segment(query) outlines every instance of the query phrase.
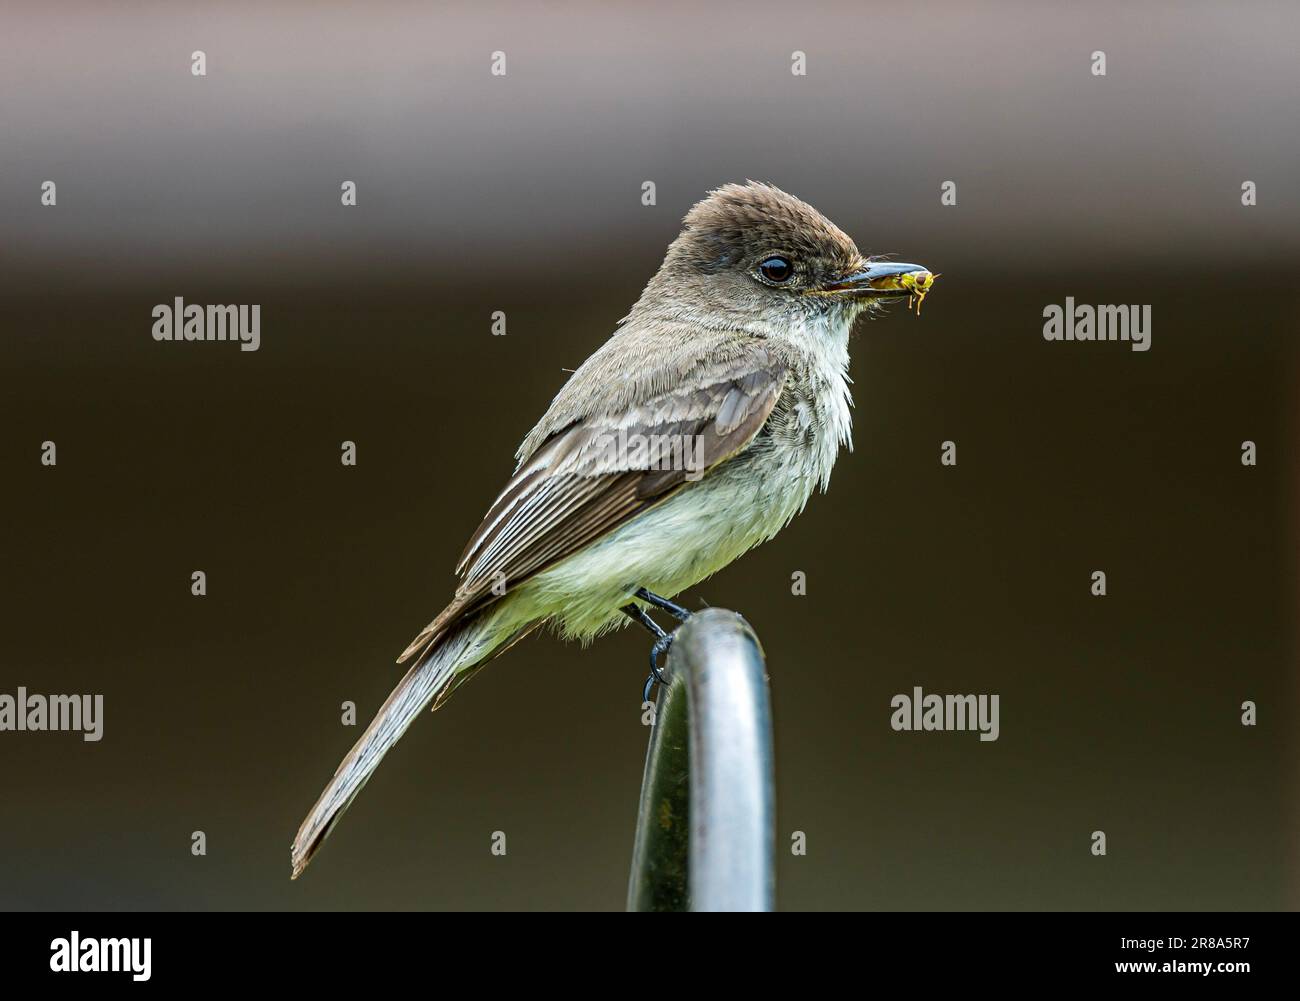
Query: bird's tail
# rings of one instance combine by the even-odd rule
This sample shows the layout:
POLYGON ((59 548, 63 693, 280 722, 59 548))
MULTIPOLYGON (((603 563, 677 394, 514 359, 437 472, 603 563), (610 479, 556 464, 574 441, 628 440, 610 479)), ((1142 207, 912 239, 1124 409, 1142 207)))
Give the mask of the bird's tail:
POLYGON ((436 698, 435 709, 481 665, 520 636, 501 632, 499 617, 490 612, 453 627, 425 650, 393 691, 343 761, 302 824, 292 845, 292 878, 297 878, 391 747, 395 745, 419 713, 436 698))

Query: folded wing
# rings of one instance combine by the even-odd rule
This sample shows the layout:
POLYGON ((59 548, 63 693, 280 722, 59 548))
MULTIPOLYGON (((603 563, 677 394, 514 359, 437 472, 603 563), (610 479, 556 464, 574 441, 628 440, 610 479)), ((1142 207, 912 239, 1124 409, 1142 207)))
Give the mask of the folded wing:
MULTIPOLYGON (((401 663, 429 648, 453 623, 479 611, 537 573, 575 553, 677 491, 751 443, 782 394, 787 367, 757 338, 738 343, 731 338, 724 356, 706 355, 684 365, 671 381, 676 385, 658 391, 651 380, 642 398, 618 409, 578 417, 533 446, 470 540, 457 568, 463 579, 452 604, 422 631, 398 659, 401 663)), ((566 402, 562 391, 550 413, 566 402)))

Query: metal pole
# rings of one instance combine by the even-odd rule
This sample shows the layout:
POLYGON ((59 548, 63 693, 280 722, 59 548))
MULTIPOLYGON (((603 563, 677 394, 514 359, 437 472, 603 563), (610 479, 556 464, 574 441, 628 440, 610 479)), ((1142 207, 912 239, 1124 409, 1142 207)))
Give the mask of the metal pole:
POLYGON ((771 911, 774 907, 774 785, 770 703, 762 649, 753 631, 739 614, 721 609, 707 609, 695 615, 676 632, 668 663, 671 681, 660 688, 644 774, 627 908, 639 911, 771 911))

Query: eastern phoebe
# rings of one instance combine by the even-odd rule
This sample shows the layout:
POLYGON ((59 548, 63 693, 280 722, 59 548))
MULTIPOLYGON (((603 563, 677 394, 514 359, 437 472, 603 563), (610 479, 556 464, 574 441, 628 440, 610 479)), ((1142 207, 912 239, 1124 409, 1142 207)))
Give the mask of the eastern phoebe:
POLYGON ((849 237, 808 204, 772 186, 753 182, 719 188, 689 211, 660 268, 614 335, 573 374, 517 451, 518 468, 468 543, 457 570, 463 579, 452 602, 418 635, 397 660, 412 665, 342 763, 298 831, 292 850, 293 877, 297 877, 382 759, 424 707, 437 708, 481 666, 542 624, 584 642, 634 619, 658 635, 651 665, 671 640, 644 611, 646 603, 682 617, 686 613, 668 599, 712 574, 782 529, 805 504, 816 484, 825 491, 840 445, 851 444, 848 339, 853 320, 888 296, 924 297, 936 277, 920 266, 865 259, 849 237))

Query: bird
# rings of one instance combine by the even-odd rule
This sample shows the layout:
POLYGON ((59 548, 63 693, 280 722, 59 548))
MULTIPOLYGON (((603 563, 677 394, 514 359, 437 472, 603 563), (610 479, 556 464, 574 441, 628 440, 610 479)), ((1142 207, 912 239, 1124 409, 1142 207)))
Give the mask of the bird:
POLYGON ((852 239, 814 207, 769 183, 749 181, 719 186, 690 208, 660 267, 610 337, 570 376, 516 452, 516 469, 469 540, 456 569, 460 580, 450 604, 420 631, 397 660, 409 669, 341 763, 301 825, 291 847, 292 879, 299 877, 383 758, 426 706, 436 710, 475 672, 541 626, 583 643, 634 620, 655 635, 646 699, 672 635, 657 625, 647 607, 684 619, 691 613, 671 600, 773 536, 802 511, 815 489, 826 491, 839 451, 852 447, 849 342, 854 321, 903 296, 923 300, 937 276, 922 266, 863 256, 852 239))

